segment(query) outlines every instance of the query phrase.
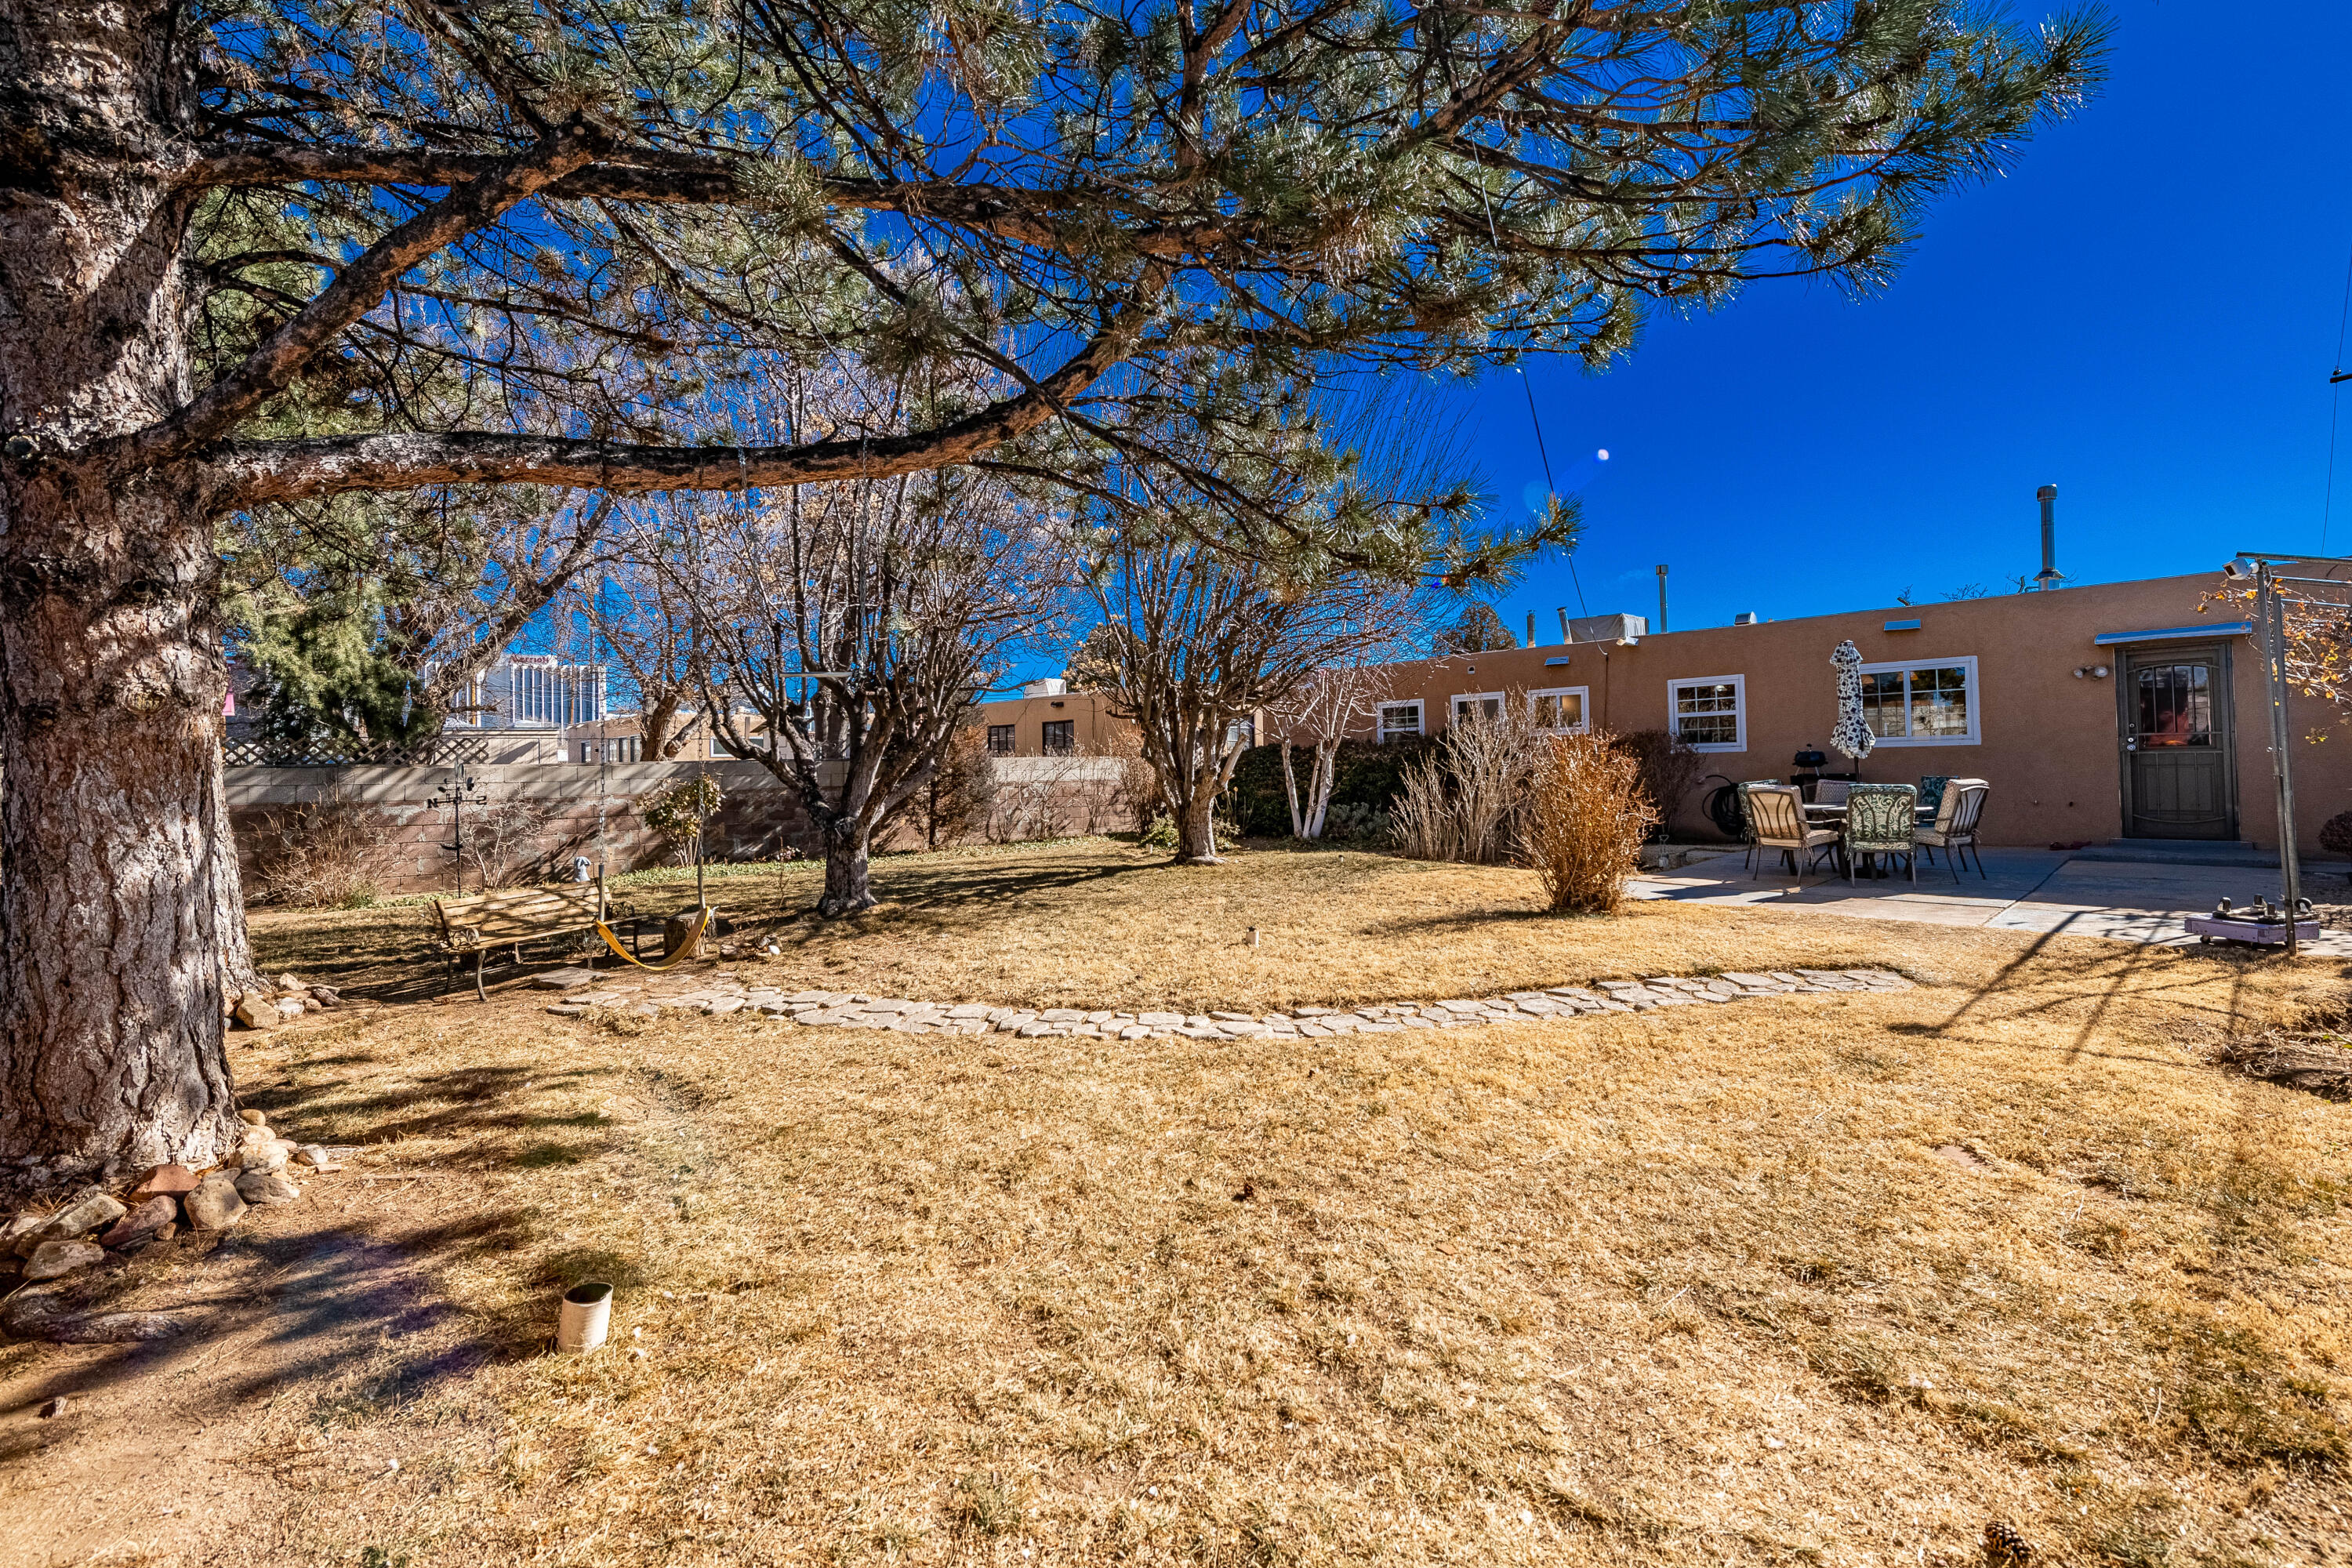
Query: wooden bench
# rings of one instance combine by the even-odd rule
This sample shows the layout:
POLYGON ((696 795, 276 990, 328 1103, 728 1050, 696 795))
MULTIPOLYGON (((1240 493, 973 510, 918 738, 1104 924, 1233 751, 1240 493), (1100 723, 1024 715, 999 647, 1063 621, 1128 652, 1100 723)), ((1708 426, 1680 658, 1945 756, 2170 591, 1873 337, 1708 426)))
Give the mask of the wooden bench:
POLYGON ((457 961, 469 954, 475 957, 477 998, 487 1000, 481 972, 488 950, 510 946, 519 963, 522 942, 591 930, 606 916, 602 884, 563 887, 534 887, 492 890, 434 900, 434 907, 441 929, 440 945, 451 974, 457 961))

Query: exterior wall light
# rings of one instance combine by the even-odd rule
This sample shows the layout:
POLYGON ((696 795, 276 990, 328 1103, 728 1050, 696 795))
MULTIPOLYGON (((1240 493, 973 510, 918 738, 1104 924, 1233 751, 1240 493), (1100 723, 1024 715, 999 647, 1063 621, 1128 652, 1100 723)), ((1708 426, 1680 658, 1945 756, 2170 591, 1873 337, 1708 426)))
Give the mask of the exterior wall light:
POLYGON ((2088 678, 2101 679, 2107 679, 2111 673, 2110 667, 2104 665, 2079 667, 2074 669, 2073 674, 2077 679, 2088 678))

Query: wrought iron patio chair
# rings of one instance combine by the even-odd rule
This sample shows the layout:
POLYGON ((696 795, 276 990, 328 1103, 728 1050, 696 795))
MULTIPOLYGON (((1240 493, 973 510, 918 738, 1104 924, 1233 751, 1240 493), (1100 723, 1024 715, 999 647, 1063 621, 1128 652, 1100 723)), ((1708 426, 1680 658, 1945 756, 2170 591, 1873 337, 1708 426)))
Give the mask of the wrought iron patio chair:
POLYGON ((1955 777, 1950 779, 1932 826, 1918 829, 1917 842, 1928 851, 1932 864, 1934 847, 1948 848, 1956 882, 1968 852, 1974 849, 1980 878, 1986 878, 1979 840, 1982 813, 1990 794, 1990 782, 1979 779, 1955 777))
POLYGON ((1746 795, 1759 855, 1754 875, 1760 876, 1763 851, 1780 849, 1791 874, 1801 881, 1799 856, 1807 856, 1806 870, 1821 852, 1833 850, 1840 838, 1835 829, 1809 827, 1803 816, 1801 790, 1792 785, 1753 785, 1746 795))
POLYGON ((1918 825, 1915 785, 1864 784, 1853 785, 1849 795, 1843 844, 1850 885, 1856 879, 1857 862, 1865 858, 1883 859, 1891 874, 1892 860, 1901 857, 1916 887, 1918 825))
POLYGON ((1843 805, 1846 804, 1853 789, 1856 787, 1850 781, 1823 779, 1815 784, 1813 804, 1817 805, 1843 805))

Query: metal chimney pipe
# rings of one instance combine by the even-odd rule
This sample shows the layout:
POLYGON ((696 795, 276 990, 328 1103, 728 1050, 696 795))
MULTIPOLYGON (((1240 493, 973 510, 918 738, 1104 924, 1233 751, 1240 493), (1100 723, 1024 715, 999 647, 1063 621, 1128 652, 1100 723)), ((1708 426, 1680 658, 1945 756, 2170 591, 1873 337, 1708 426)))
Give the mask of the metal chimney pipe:
POLYGON ((1526 616, 1526 633, 1525 647, 1533 647, 1537 646, 1536 625, 1536 612, 1528 611, 1526 616))
POLYGON ((1567 645, 1573 642, 1570 620, 1564 606, 1559 606, 1556 611, 1559 623, 1562 645, 1567 645))
POLYGON ((1656 566, 1659 594, 1659 621, 1658 631, 1663 634, 1668 630, 1667 609, 1667 590, 1668 566, 1663 563, 1656 566))
POLYGON ((2054 485, 2043 484, 2036 492, 2041 508, 2042 569, 2035 579, 2039 591, 2049 591, 2058 586, 2063 580, 2054 564, 2054 502, 2058 491, 2054 485))

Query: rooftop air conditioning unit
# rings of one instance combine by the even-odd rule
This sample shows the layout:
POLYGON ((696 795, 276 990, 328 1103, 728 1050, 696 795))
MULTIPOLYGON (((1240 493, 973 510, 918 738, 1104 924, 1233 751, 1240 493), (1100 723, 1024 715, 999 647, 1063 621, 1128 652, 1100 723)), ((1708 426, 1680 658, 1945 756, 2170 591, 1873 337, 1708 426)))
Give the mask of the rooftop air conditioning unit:
POLYGON ((1735 615, 1733 626, 1750 626, 1759 624, 1759 617, 1756 612, 1739 612, 1735 615))

